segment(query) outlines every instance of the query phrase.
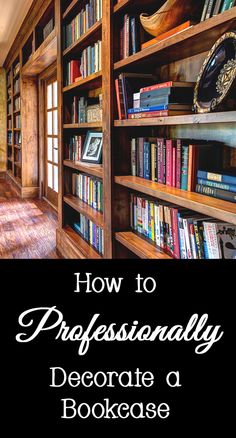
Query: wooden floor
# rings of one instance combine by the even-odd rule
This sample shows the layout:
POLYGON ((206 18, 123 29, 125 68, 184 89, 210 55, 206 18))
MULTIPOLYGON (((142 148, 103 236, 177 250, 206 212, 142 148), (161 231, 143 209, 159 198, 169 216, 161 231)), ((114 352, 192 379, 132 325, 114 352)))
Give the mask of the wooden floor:
POLYGON ((56 238, 57 216, 52 208, 44 200, 23 200, 18 197, 10 184, 6 182, 4 178, 0 176, 0 259, 57 259, 61 258, 56 249, 56 238))

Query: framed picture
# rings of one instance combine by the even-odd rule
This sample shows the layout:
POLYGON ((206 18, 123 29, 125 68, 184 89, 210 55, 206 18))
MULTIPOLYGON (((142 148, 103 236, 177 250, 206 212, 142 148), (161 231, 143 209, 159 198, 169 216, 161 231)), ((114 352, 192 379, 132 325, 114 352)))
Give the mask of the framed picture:
POLYGON ((102 158, 103 135, 103 133, 99 132, 93 132, 89 131, 87 134, 84 145, 83 150, 81 161, 89 163, 100 164, 101 164, 102 158))

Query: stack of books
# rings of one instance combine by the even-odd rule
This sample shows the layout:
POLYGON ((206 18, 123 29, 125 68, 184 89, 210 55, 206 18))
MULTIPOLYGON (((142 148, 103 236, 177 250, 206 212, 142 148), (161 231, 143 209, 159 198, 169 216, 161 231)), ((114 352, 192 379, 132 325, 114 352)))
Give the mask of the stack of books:
POLYGON ((134 93, 133 100, 133 108, 128 109, 128 119, 135 119, 157 117, 161 117, 190 114, 192 111, 193 97, 194 83, 190 82, 175 82, 171 81, 169 82, 161 83, 143 88, 142 87, 138 93, 134 93))
POLYGON ((21 132, 16 132, 14 135, 14 144, 20 146, 21 146, 21 141, 22 143, 21 136, 21 132))
POLYGON ((85 139, 85 135, 74 135, 69 137, 69 139, 65 141, 65 148, 64 146, 65 154, 65 159, 76 162, 80 162, 81 160, 83 147, 85 139))
POLYGON ((14 109, 15 111, 19 111, 21 106, 21 101, 20 97, 19 97, 15 99, 14 102, 14 109))
POLYGON ((195 212, 176 207, 176 206, 162 202, 155 202, 147 198, 131 194, 131 226, 134 231, 150 241, 176 259, 229 259, 236 258, 236 226, 226 223, 222 223, 211 218, 205 218, 195 212))
POLYGON ((206 20, 223 12, 232 8, 235 4, 235 0, 205 0, 201 20, 202 21, 206 20))
POLYGON ((97 211, 103 212, 103 183, 98 179, 81 173, 77 174, 78 173, 73 173, 72 178, 72 193, 88 205, 97 211))
POLYGON ((133 15, 125 14, 123 18, 120 33, 120 59, 125 59, 132 55, 136 53, 141 50, 140 37, 140 21, 138 17, 133 15))
POLYGON ((196 192, 209 196, 225 200, 236 203, 236 169, 233 170, 235 171, 227 174, 219 174, 205 171, 201 170, 198 170, 197 175, 197 181, 196 192))
POLYGON ((47 40, 45 39, 50 35, 54 28, 54 18, 51 18, 49 22, 47 24, 43 29, 43 40, 47 40))
POLYGON ((68 24, 63 27, 63 45, 64 49, 68 48, 90 29, 94 24, 102 19, 102 0, 90 0, 86 5, 74 19, 68 24))
POLYGON ((74 228, 77 233, 83 237, 83 239, 87 241, 99 254, 103 255, 104 253, 104 235, 103 230, 91 221, 81 214, 79 215, 80 217, 79 222, 74 223, 74 228))

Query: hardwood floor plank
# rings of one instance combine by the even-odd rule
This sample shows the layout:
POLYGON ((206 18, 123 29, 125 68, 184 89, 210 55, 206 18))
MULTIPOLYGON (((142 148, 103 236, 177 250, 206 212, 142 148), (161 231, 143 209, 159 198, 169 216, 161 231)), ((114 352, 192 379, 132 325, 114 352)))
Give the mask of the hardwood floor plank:
POLYGON ((45 201, 37 199, 21 199, 16 196, 16 193, 8 182, 2 177, 0 179, 0 259, 58 259, 62 258, 58 253, 56 249, 56 239, 57 217, 56 213, 45 201))

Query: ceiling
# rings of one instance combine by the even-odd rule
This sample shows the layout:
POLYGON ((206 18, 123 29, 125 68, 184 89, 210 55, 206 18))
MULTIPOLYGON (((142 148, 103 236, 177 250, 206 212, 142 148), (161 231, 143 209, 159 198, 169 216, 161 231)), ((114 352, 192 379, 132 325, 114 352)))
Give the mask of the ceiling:
POLYGON ((11 47, 19 30, 24 19, 30 7, 34 0, 0 0, 0 66, 2 66, 11 47))

